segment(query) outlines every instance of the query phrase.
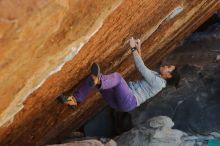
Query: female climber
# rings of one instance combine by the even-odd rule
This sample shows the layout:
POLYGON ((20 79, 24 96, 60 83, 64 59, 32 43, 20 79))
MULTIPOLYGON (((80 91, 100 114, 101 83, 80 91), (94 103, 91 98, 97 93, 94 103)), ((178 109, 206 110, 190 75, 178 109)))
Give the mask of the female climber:
POLYGON ((102 96, 109 105, 112 108, 119 111, 128 112, 139 106, 139 105, 155 95, 164 88, 168 85, 172 85, 177 86, 180 79, 180 75, 178 74, 176 66, 172 65, 167 65, 160 67, 159 71, 160 73, 153 71, 146 67, 141 57, 141 44, 139 39, 135 40, 133 37, 129 41, 131 49, 130 49, 133 55, 134 62, 137 69, 141 74, 143 78, 142 80, 126 82, 120 74, 116 72, 109 74, 105 74, 107 75, 101 73, 99 65, 95 63, 92 64, 91 69, 91 74, 80 84, 78 88, 74 91, 72 96, 66 97, 63 94, 58 97, 59 100, 73 108, 77 106, 77 104, 83 102, 84 100, 90 92, 96 89, 100 92, 102 96))

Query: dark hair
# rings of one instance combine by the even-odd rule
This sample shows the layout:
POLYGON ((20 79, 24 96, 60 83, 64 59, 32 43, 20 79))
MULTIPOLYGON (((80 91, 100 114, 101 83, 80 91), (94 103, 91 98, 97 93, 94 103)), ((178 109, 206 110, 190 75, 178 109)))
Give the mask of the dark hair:
POLYGON ((179 75, 178 71, 176 66, 175 69, 170 73, 172 77, 167 79, 166 80, 168 85, 175 86, 177 89, 178 87, 178 86, 180 79, 180 73, 179 75))

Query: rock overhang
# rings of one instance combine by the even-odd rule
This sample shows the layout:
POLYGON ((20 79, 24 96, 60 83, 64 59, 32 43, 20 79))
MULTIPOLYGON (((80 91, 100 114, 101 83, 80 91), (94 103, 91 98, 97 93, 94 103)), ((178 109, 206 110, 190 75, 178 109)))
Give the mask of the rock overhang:
POLYGON ((62 92, 69 90, 77 85, 89 72, 88 68, 93 60, 100 63, 105 73, 112 71, 117 71, 128 77, 133 74, 134 68, 129 57, 127 41, 129 37, 134 36, 140 38, 143 43, 143 58, 148 61, 147 64, 153 66, 158 62, 167 54, 186 36, 200 25, 219 8, 219 2, 211 0, 207 1, 179 1, 175 0, 165 1, 124 1, 120 0, 102 2, 98 0, 94 1, 90 1, 72 2, 67 0, 63 1, 53 1, 38 3, 39 8, 27 7, 27 11, 32 8, 33 13, 27 15, 26 19, 22 18, 23 22, 17 24, 14 20, 6 28, 1 38, 3 56, 1 66, 5 67, 1 71, 4 75, 1 80, 2 84, 3 99, 8 101, 7 107, 2 108, 2 114, 6 111, 9 104, 18 109, 2 118, 0 133, 2 143, 14 144, 21 138, 27 136, 34 128, 36 131, 30 135, 26 141, 22 140, 20 142, 24 144, 30 144, 34 141, 38 141, 37 145, 41 144, 55 137, 69 126, 77 127, 98 110, 105 106, 98 95, 89 99, 74 112, 60 105, 55 102, 55 97, 62 92), (99 103, 97 109, 93 108, 95 102, 99 103), (3 124, 13 118, 15 119, 6 125, 3 124), (11 135, 12 140, 4 137, 11 135), (72 119, 78 119, 77 123, 72 119), (45 139, 41 133, 44 133, 45 139), (19 26, 15 27, 14 23, 19 26), (73 9, 77 6, 78 9, 73 9))

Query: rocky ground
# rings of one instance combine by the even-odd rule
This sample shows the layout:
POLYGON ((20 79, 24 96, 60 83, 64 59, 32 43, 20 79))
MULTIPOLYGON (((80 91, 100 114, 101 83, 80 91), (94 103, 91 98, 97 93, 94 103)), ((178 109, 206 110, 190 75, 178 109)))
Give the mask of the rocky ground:
POLYGON ((84 138, 84 140, 70 140, 63 144, 59 144, 49 145, 48 146, 99 146, 144 146, 197 146, 206 146, 211 143, 218 142, 220 145, 220 141, 215 140, 220 138, 220 134, 216 133, 209 133, 211 134, 205 136, 199 135, 189 135, 186 133, 176 129, 171 129, 174 125, 173 121, 168 117, 166 116, 158 116, 150 119, 144 123, 128 131, 115 138, 115 140, 110 139, 105 139, 103 138, 99 140, 92 138, 84 138))

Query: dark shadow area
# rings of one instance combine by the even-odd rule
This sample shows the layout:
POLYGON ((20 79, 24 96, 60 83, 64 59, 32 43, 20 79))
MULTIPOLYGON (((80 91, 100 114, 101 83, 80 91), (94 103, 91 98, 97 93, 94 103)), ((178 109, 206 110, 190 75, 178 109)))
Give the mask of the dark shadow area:
POLYGON ((204 32, 209 30, 207 29, 209 29, 211 25, 219 24, 220 22, 219 16, 217 13, 215 14, 210 18, 202 25, 198 28, 197 28, 195 32, 204 32))

